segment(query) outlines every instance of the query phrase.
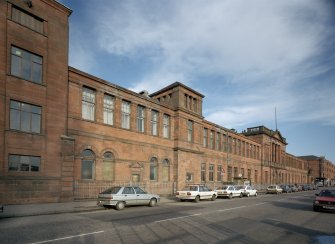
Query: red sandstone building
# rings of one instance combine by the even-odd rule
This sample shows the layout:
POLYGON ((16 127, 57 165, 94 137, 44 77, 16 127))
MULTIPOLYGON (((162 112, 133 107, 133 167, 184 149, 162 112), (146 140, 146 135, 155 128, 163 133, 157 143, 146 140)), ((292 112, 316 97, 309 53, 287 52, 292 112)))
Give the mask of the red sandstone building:
MULTIPOLYGON (((204 183, 212 187, 229 182, 239 183, 248 182, 257 186, 280 183, 309 183, 319 176, 310 160, 292 155, 286 152, 287 141, 278 130, 274 131, 262 126, 251 128, 239 133, 208 121, 202 116, 202 102, 205 96, 178 81, 152 94, 146 92, 136 93, 68 66, 68 19, 72 11, 54 0, 8 0, 0 2, 0 187, 0 201, 5 204, 16 203, 69 201, 82 198, 95 198, 98 192, 112 185, 137 184, 152 192, 168 195, 190 183, 204 183)), ((323 159, 321 176, 329 182, 335 179, 335 169, 332 163, 323 159)))

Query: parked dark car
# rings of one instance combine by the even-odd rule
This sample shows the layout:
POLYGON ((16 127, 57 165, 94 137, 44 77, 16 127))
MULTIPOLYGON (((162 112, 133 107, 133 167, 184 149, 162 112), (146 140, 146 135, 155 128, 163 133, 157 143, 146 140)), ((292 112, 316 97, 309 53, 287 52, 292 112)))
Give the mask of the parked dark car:
POLYGON ((314 194, 316 195, 316 197, 313 203, 313 210, 316 211, 324 210, 333 211, 335 212, 335 190, 327 189, 323 190, 321 190, 318 194, 314 194))

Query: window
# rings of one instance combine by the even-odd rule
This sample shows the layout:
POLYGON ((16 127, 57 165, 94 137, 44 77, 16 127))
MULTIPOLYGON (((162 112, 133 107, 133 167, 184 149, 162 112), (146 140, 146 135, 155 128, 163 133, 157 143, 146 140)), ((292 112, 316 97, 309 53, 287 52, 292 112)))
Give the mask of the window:
POLYGON ((170 136, 170 116, 165 114, 164 113, 163 120, 163 137, 165 138, 169 138, 170 136))
POLYGON ((187 172, 186 175, 186 181, 189 182, 193 182, 193 173, 187 172))
POLYGON ((215 146, 216 144, 216 150, 220 150, 220 133, 217 133, 216 136, 216 141, 215 146))
POLYGON ((193 98, 193 111, 197 112, 197 99, 193 98))
POLYGON ((247 177, 250 181, 251 179, 251 169, 246 170, 248 171, 248 175, 247 177))
POLYGON ((106 124, 113 125, 114 123, 114 97, 113 97, 109 95, 105 94, 104 97, 104 123, 106 124))
POLYGON ((237 146, 236 153, 239 155, 241 155, 241 142, 238 138, 237 141, 237 143, 236 148, 237 146))
POLYGON ((82 98, 82 118, 85 119, 93 121, 95 120, 95 92, 94 90, 89 88, 83 87, 82 98))
POLYGON ((203 133, 203 146, 206 147, 207 147, 208 133, 208 129, 206 128, 204 128, 203 133))
POLYGON ((232 153, 232 139, 229 135, 228 140, 228 152, 231 153, 232 153))
POLYGON ((241 168, 241 175, 240 173, 241 177, 243 177, 244 179, 245 175, 244 168, 241 168))
POLYGON ((228 166, 227 173, 227 180, 231 182, 232 180, 232 167, 230 166, 228 166))
POLYGON ((156 157, 152 157, 150 161, 150 180, 157 180, 157 174, 158 162, 156 157))
POLYGON ((193 121, 189 120, 188 123, 187 129, 188 133, 188 139, 187 137, 188 142, 193 142, 193 121))
POLYGON ((214 181, 214 164, 210 164, 209 167, 209 181, 214 181))
POLYGON ((121 127, 125 129, 130 129, 130 102, 124 101, 122 101, 121 114, 121 127))
POLYGON ((33 156, 15 155, 9 155, 9 171, 15 171, 36 172, 40 171, 41 158, 37 156, 33 156))
POLYGON ((142 189, 140 187, 134 186, 134 191, 135 189, 136 194, 146 194, 146 192, 142 189))
POLYGON ((82 166, 81 173, 82 179, 87 180, 91 180, 93 179, 94 169, 94 165, 95 155, 93 151, 89 149, 85 149, 82 153, 82 166))
POLYGON ((166 182, 170 180, 170 166, 169 161, 168 159, 164 159, 162 163, 163 164, 162 175, 162 180, 166 182))
POLYGON ((103 156, 103 179, 106 180, 114 180, 114 157, 113 153, 108 151, 109 152, 105 152, 103 156))
POLYGON ((11 51, 11 75, 13 75, 21 78, 27 80, 40 84, 42 83, 42 67, 43 61, 42 57, 21 49, 16 47, 12 46, 11 51))
POLYGON ((217 168, 217 181, 222 181, 223 171, 224 173, 222 166, 223 165, 218 165, 217 168))
POLYGON ((135 194, 135 192, 133 188, 134 187, 125 187, 122 193, 123 194, 135 194))
POLYGON ((137 128, 138 132, 144 133, 145 121, 145 107, 141 106, 138 106, 137 109, 137 128))
POLYGON ((206 181, 206 165, 207 164, 203 163, 201 165, 201 180, 202 182, 206 181))
POLYGON ((212 131, 210 131, 210 145, 209 143, 210 149, 214 149, 214 132, 212 131))
POLYGON ((227 153, 228 141, 227 142, 228 138, 227 135, 223 134, 222 137, 222 149, 225 153, 226 151, 227 153))
POLYGON ((151 113, 151 133, 153 136, 157 136, 158 134, 158 112, 154 110, 152 110, 151 113))
POLYGON ((238 168, 236 167, 234 167, 234 177, 238 177, 238 168))
POLYGON ((235 154, 236 154, 236 142, 235 138, 232 138, 232 153, 235 154))
POLYGON ((31 29, 36 31, 40 33, 43 33, 43 20, 25 11, 20 9, 15 6, 13 6, 12 9, 12 20, 31 29))
POLYGON ((42 111, 41 107, 28 104, 16 101, 11 100, 10 103, 10 129, 18 130, 28 132, 36 133, 40 133, 41 131, 41 117, 42 111))

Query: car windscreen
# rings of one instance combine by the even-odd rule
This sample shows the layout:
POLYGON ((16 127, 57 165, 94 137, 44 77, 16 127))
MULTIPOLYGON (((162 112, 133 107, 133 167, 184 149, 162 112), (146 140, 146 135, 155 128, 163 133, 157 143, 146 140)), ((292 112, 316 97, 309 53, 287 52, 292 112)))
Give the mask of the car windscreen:
POLYGON ((323 192, 322 190, 319 194, 319 196, 334 197, 335 197, 335 191, 325 190, 323 192))
POLYGON ((121 187, 114 187, 110 188, 100 193, 103 194, 116 194, 120 191, 121 187))

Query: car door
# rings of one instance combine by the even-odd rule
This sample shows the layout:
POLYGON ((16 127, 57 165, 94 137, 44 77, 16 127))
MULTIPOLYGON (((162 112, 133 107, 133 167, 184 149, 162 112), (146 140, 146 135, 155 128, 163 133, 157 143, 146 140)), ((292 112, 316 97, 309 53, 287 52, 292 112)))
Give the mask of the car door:
POLYGON ((236 191, 234 186, 229 186, 227 189, 228 194, 232 194, 232 196, 235 196, 236 195, 236 191))
POLYGON ((125 187, 123 190, 121 198, 122 198, 122 200, 126 202, 126 205, 136 205, 137 203, 137 197, 133 188, 134 187, 125 187))
POLYGON ((136 193, 137 203, 139 205, 144 205, 148 204, 150 200, 150 196, 142 189, 139 187, 134 187, 135 193, 136 193))
POLYGON ((200 186, 199 189, 199 194, 200 194, 202 199, 210 198, 210 193, 209 189, 205 186, 200 186))

